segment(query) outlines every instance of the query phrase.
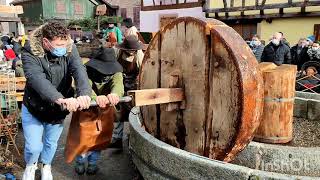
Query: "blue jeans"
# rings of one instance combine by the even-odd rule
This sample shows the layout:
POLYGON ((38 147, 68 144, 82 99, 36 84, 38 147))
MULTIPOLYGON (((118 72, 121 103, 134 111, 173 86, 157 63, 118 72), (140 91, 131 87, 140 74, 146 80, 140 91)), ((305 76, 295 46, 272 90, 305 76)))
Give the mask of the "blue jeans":
POLYGON ((98 161, 100 157, 101 151, 91 151, 89 152, 88 152, 84 155, 79 155, 76 157, 76 161, 79 163, 85 163, 86 161, 87 160, 88 160, 88 164, 97 164, 97 160, 98 161))
POLYGON ((40 162, 50 165, 51 164, 57 148, 58 141, 62 132, 63 128, 63 124, 52 124, 41 122, 29 112, 27 108, 22 104, 22 123, 24 136, 25 140, 25 145, 24 156, 27 166, 38 162, 39 157, 41 154, 40 162))
POLYGON ((114 123, 114 127, 112 137, 113 140, 118 140, 123 138, 124 122, 116 121, 114 123))

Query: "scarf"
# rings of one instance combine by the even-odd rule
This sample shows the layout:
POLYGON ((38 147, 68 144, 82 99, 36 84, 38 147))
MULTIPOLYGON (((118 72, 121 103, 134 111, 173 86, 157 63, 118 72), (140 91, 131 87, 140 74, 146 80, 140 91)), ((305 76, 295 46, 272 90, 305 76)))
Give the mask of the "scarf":
POLYGON ((320 49, 319 49, 315 51, 311 49, 313 48, 309 48, 307 52, 307 53, 311 60, 316 60, 316 59, 320 60, 320 49))

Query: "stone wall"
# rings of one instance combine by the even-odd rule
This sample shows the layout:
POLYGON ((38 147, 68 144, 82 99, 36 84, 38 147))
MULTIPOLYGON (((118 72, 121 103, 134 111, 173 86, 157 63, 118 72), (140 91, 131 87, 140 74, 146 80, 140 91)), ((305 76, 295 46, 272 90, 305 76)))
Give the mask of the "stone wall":
POLYGON ((320 120, 320 96, 319 94, 304 92, 298 92, 297 90, 294 106, 294 115, 295 117, 307 119, 312 120, 320 120))

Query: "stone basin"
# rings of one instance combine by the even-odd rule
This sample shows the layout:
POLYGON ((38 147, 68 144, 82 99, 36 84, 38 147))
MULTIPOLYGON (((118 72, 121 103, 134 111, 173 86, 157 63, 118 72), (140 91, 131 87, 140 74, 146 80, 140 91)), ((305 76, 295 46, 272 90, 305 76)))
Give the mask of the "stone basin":
POLYGON ((226 179, 235 179, 239 180, 246 179, 277 179, 281 180, 292 179, 317 179, 318 168, 320 151, 318 148, 297 147, 278 145, 272 145, 254 142, 251 142, 247 148, 241 153, 233 163, 227 163, 211 159, 201 156, 179 149, 160 141, 145 131, 140 122, 140 113, 139 108, 133 108, 129 116, 130 128, 130 150, 134 163, 142 175, 146 179, 215 179, 219 180, 226 179), (306 162, 306 168, 303 167, 298 169, 296 165, 300 159, 306 162), (277 169, 278 159, 281 168, 277 169), (271 172, 268 170, 276 171, 278 172, 271 172), (283 160, 284 165, 280 164, 283 160), (275 165, 271 164, 275 162, 275 165))

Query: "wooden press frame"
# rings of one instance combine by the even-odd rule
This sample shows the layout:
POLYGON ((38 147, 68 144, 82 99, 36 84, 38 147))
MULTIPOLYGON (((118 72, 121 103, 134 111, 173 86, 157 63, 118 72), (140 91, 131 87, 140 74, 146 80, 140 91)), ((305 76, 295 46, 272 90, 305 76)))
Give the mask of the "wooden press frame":
POLYGON ((186 0, 183 2, 185 3, 179 3, 179 0, 176 0, 176 4, 164 5, 156 5, 154 0, 153 2, 153 6, 144 6, 143 0, 141 0, 141 10, 144 11, 164 10, 173 9, 193 8, 194 7, 202 7, 204 1, 203 0, 199 0, 196 2, 186 2, 186 0))

